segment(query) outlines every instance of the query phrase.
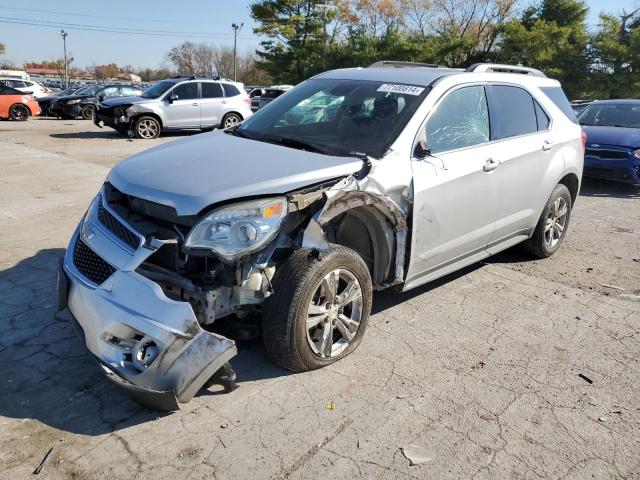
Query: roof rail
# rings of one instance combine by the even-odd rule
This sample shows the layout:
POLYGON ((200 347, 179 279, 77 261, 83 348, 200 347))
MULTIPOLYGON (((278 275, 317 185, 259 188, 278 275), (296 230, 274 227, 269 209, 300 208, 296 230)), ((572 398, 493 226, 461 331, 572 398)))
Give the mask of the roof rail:
POLYGON ((187 79, 191 80, 203 78, 204 79, 209 79, 218 80, 221 78, 217 75, 203 75, 183 74, 179 74, 170 78, 175 79, 187 79))
POLYGON ((492 72, 497 73, 508 73, 528 75, 547 78, 546 76, 542 71, 528 67, 493 63, 476 63, 466 69, 467 72, 484 73, 492 72))
POLYGON ((421 63, 417 62, 399 61, 382 60, 374 63, 369 66, 369 68, 374 68, 378 67, 387 68, 397 68, 410 67, 443 68, 436 64, 421 63))

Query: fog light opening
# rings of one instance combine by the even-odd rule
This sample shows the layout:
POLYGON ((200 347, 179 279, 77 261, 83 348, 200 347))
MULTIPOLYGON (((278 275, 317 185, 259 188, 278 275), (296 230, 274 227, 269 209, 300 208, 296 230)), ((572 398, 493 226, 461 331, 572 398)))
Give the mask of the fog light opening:
POLYGON ((148 340, 140 343, 135 352, 135 360, 141 367, 146 368, 158 357, 159 351, 157 346, 154 341, 148 340))

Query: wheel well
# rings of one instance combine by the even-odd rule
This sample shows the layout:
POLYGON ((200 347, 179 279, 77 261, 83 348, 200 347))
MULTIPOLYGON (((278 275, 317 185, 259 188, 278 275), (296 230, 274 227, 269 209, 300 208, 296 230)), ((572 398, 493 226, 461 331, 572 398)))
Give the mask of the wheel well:
POLYGON ((19 102, 16 102, 9 107, 9 111, 15 106, 20 105, 24 107, 29 111, 29 115, 32 115, 32 112, 30 108, 27 104, 19 102))
POLYGON ((376 209, 369 206, 361 206, 353 209, 339 215, 324 226, 328 241, 350 248, 358 253, 368 266, 374 286, 382 287, 387 284, 387 280, 393 271, 392 266, 395 241, 393 233, 393 227, 387 218, 376 209))
POLYGON ((163 128, 163 123, 161 119, 157 114, 149 112, 150 113, 145 112, 137 114, 132 118, 131 122, 132 126, 140 117, 147 116, 154 118, 159 122, 161 128, 163 128))
POLYGON ((243 115, 238 112, 234 111, 230 111, 230 112, 225 113, 225 115, 223 115, 223 120, 227 115, 231 114, 235 114, 237 115, 242 119, 240 120, 244 120, 244 119, 243 115))
POLYGON ((568 189, 570 193, 572 202, 571 201, 572 206, 574 205, 578 194, 579 184, 578 178, 575 174, 571 173, 564 176, 559 182, 560 184, 564 184, 568 189))

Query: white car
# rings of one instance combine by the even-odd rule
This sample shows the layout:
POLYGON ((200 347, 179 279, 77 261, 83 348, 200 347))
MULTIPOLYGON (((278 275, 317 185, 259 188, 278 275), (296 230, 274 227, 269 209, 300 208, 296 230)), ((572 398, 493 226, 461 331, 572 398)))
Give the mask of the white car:
POLYGON ((46 88, 34 81, 30 80, 25 80, 10 78, 0 78, 0 82, 6 86, 16 89, 25 93, 29 93, 33 95, 35 99, 39 98, 52 95, 53 93, 50 89, 46 88))

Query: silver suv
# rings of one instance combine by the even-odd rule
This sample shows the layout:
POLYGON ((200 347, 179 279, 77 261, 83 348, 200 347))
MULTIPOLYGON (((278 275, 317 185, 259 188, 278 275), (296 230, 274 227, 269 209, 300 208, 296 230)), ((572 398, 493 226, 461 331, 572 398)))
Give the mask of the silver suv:
POLYGON ((219 334, 221 326, 253 325, 262 335, 267 354, 280 366, 297 372, 324 367, 354 351, 362 339, 369 319, 373 291, 394 287, 404 292, 522 242, 531 254, 539 259, 555 254, 565 237, 582 175, 585 137, 558 82, 530 69, 500 65, 475 65, 466 71, 388 64, 379 67, 329 71, 302 83, 235 128, 176 141, 128 158, 114 167, 72 237, 59 277, 59 308, 68 308, 87 346, 109 376, 138 399, 156 408, 174 409, 191 398, 204 385, 220 383, 232 389, 235 375, 227 362, 237 353, 234 341, 219 334))
POLYGON ((219 127, 226 128, 233 127, 252 115, 250 98, 244 89, 243 84, 225 80, 214 79, 210 77, 180 76, 157 83, 144 91, 141 96, 111 99, 102 102, 96 110, 93 122, 100 127, 104 124, 124 134, 130 132, 137 138, 150 139, 158 137, 163 130, 178 130, 195 129, 208 130, 219 127))

